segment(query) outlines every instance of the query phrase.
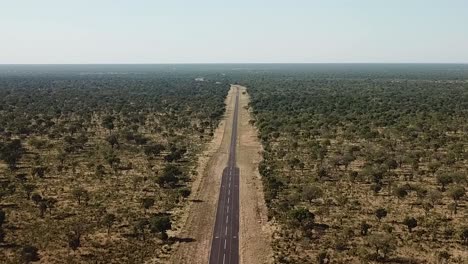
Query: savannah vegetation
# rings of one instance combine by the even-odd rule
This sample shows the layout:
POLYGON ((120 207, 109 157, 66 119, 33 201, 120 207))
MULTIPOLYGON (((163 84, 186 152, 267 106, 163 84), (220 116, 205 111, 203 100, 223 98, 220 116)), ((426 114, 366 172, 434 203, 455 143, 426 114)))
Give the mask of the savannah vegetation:
POLYGON ((325 66, 290 66, 283 70, 274 68, 267 71, 252 71, 247 74, 238 74, 237 81, 246 86, 252 99, 250 107, 255 117, 251 122, 259 129, 258 136, 264 147, 263 160, 259 165, 270 219, 275 225, 273 246, 277 263, 466 263, 468 259, 468 205, 467 201, 468 151, 468 71, 466 66, 423 65, 325 66))
POLYGON ((179 239, 167 233, 177 224, 177 216, 173 213, 184 206, 190 193, 191 179, 196 176, 195 169, 197 158, 205 143, 209 142, 224 112, 224 102, 229 86, 227 82, 195 81, 197 75, 189 71, 179 73, 157 71, 151 72, 139 69, 135 72, 120 69, 73 69, 69 68, 38 68, 0 73, 0 258, 2 263, 27 263, 35 261, 55 263, 141 263, 152 258, 163 257, 170 253, 170 245, 179 239))
POLYGON ((249 106, 263 149, 263 161, 259 164, 273 235, 274 258, 276 263, 466 263, 468 246, 467 172, 468 68, 462 65, 259 65, 250 65, 104 66, 35 67, 18 69, 0 65, 0 259, 7 263, 26 263, 38 260, 53 263, 141 263, 152 258, 164 258, 171 253, 171 244, 184 238, 173 237, 170 232, 178 223, 178 213, 189 201, 191 180, 195 177, 197 156, 210 139, 224 112, 224 100, 231 82, 246 85, 252 101, 249 106), (203 81, 195 81, 200 76, 206 77, 203 81))

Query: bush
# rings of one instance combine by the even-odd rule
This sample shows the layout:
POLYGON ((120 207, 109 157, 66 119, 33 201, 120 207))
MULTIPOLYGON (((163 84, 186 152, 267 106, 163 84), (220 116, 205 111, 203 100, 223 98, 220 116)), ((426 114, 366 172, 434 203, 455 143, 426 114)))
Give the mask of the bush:
POLYGON ((29 263, 35 261, 39 261, 40 259, 38 252, 38 248, 33 246, 27 245, 22 248, 20 256, 22 262, 25 263, 29 263))

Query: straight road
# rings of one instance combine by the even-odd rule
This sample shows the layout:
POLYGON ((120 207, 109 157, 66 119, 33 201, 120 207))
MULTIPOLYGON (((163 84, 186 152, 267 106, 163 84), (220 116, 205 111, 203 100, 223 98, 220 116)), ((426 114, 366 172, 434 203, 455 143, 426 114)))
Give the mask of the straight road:
POLYGON ((239 169, 236 165, 236 155, 237 135, 238 115, 239 93, 239 89, 237 86, 233 119, 231 141, 229 151, 229 157, 227 166, 223 171, 214 229, 211 247, 209 264, 239 264, 239 239, 238 235, 239 231, 239 169))

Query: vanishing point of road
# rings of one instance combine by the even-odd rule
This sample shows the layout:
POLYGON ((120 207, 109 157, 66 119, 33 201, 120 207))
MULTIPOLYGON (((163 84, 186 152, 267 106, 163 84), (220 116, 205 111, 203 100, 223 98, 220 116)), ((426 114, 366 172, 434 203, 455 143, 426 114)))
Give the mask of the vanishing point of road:
POLYGON ((223 171, 214 229, 211 247, 209 264, 239 264, 239 239, 238 235, 239 231, 239 169, 236 165, 236 155, 237 135, 238 115, 239 93, 239 88, 237 88, 236 94, 232 128, 231 141, 229 151, 229 157, 227 166, 223 171))

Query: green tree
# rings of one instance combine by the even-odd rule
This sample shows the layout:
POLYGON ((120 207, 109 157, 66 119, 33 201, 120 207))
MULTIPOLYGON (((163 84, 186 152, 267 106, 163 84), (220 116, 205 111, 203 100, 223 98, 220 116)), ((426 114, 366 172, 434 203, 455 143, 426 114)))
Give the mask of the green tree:
POLYGON ((47 209, 47 205, 46 201, 42 201, 44 200, 40 201, 38 204, 38 207, 41 219, 42 218, 43 218, 45 213, 47 209))
POLYGON ((464 196, 465 196, 465 188, 462 186, 455 186, 449 190, 449 197, 451 197, 454 201, 454 213, 457 214, 458 201, 464 196))
POLYGON ((395 189, 395 195, 396 195, 398 199, 402 199, 406 197, 409 194, 407 189, 406 186, 400 186, 395 189))
POLYGON ((303 199, 304 199, 310 203, 314 200, 322 197, 323 195, 323 189, 315 185, 307 185, 303 187, 302 193, 303 199))
POLYGON ((154 157, 160 155, 161 152, 165 150, 165 149, 164 145, 160 144, 151 144, 144 147, 144 153, 149 157, 154 157))
POLYGON ((418 225, 418 223, 416 219, 412 217, 406 217, 403 222, 403 224, 407 226, 409 232, 411 233, 413 229, 417 227, 418 225))
POLYGON ((175 185, 179 180, 179 178, 183 176, 183 172, 177 166, 170 164, 163 169, 162 175, 159 176, 156 181, 159 185, 166 186, 174 187, 175 185))
POLYGON ((17 164, 23 155, 25 151, 20 140, 18 139, 13 139, 12 141, 5 143, 1 143, 0 141, 0 159, 5 161, 8 165, 9 169, 14 170, 17 168, 17 164))
POLYGON ((21 261, 24 263, 30 263, 35 261, 39 261, 40 259, 38 252, 39 251, 38 248, 30 245, 27 245, 23 247, 21 251, 21 261))
POLYGON ((146 211, 152 207, 155 203, 155 202, 154 198, 152 198, 146 197, 148 198, 143 198, 142 201, 142 205, 144 209, 144 213, 146 214, 146 211))
POLYGON ((372 226, 367 223, 368 222, 363 221, 360 225, 360 231, 361 235, 365 236, 367 235, 369 230, 372 226))
POLYGON ((382 218, 386 217, 387 215, 387 210, 383 208, 378 208, 375 213, 375 214, 379 221, 380 222, 382 218))
POLYGON ((5 241, 6 234, 3 228, 0 226, 0 243, 4 243, 5 241))
POLYGON ((0 210, 0 227, 3 227, 1 226, 5 223, 6 219, 6 215, 5 210, 4 212, 1 208, 0 210))
POLYGON ((180 196, 183 198, 188 198, 190 196, 191 192, 191 190, 187 188, 183 188, 178 191, 180 196))
POLYGON ((460 238, 462 242, 464 245, 468 245, 468 227, 464 227, 461 231, 460 234, 460 238))
POLYGON ((30 184, 26 183, 22 185, 24 191, 25 191, 27 198, 28 199, 30 199, 31 195, 32 192, 37 188, 36 185, 32 184, 30 184))
POLYGON ((150 226, 150 231, 153 233, 161 233, 161 237, 163 240, 167 240, 168 236, 167 234, 167 230, 169 230, 172 228, 172 224, 170 218, 167 216, 156 216, 152 218, 151 218, 149 222, 150 226))
POLYGON ((68 246, 74 251, 76 251, 81 245, 81 232, 74 230, 75 231, 71 231, 67 236, 68 240, 68 246))
POLYGON ((113 130, 115 126, 114 125, 115 117, 111 116, 112 115, 108 115, 104 117, 102 121, 102 126, 110 131, 112 131, 113 130))
POLYGON ((441 189, 443 193, 444 192, 447 185, 453 182, 453 179, 451 174, 444 173, 436 176, 436 177, 437 182, 441 185, 441 189))
POLYGON ((77 187, 73 189, 72 192, 73 197, 77 200, 78 204, 80 205, 83 198, 87 199, 89 196, 89 192, 85 189, 82 187, 77 187))
POLYGON ((375 249, 375 253, 379 259, 386 260, 396 248, 396 244, 397 245, 395 240, 391 234, 385 234, 374 234, 370 236, 367 240, 370 246, 374 248, 375 249))
POLYGON ((311 228, 313 228, 315 217, 315 215, 307 209, 305 208, 295 208, 297 209, 293 209, 289 212, 289 216, 294 227, 295 226, 301 228, 302 230, 306 232, 310 231, 311 228))
POLYGON ((40 202, 41 202, 43 198, 38 193, 34 193, 33 195, 32 193, 31 199, 36 205, 40 202))
POLYGON ((107 232, 109 236, 110 233, 110 230, 112 226, 115 222, 117 219, 115 215, 110 213, 109 213, 105 215, 103 221, 107 228, 107 232))

